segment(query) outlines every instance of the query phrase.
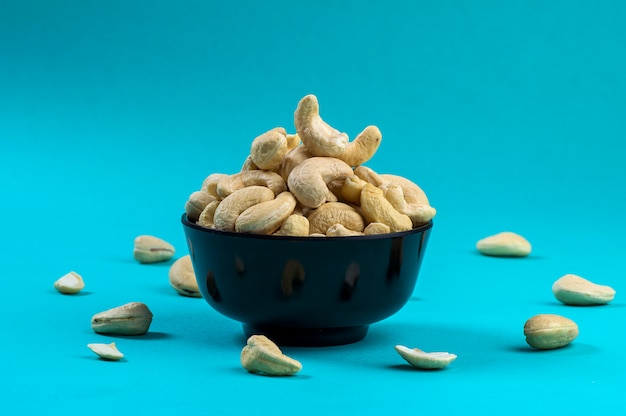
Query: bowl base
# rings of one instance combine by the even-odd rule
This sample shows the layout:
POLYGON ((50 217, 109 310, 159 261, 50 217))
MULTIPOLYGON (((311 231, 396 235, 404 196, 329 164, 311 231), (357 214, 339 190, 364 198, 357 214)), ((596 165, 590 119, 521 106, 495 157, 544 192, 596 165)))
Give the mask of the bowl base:
POLYGON ((253 335, 264 335, 279 346, 318 347, 343 345, 357 342, 365 338, 370 325, 333 328, 303 328, 281 327, 267 325, 243 324, 243 330, 247 338, 253 335))

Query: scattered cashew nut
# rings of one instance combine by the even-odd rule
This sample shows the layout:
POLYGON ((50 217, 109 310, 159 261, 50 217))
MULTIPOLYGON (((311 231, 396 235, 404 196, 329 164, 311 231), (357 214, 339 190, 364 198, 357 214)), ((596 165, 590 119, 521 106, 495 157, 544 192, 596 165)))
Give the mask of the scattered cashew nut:
POLYGON ((249 373, 257 373, 262 375, 279 376, 287 376, 294 375, 302 369, 301 363, 283 354, 279 347, 270 340, 265 335, 252 335, 247 339, 247 344, 242 350, 240 357, 241 364, 249 373))
POLYGON ((403 358, 410 364, 416 368, 433 370, 434 369, 441 369, 446 367, 457 358, 457 355, 446 352, 432 352, 428 353, 416 348, 411 349, 405 346, 400 345, 396 345, 395 349, 399 354, 403 358))
POLYGON ((133 255, 136 260, 141 263, 154 263, 168 261, 175 255, 175 248, 169 243, 157 237, 149 235, 140 235, 135 238, 134 241, 133 255))
POLYGON ((97 355, 101 358, 105 360, 112 361, 117 361, 121 360, 125 355, 117 349, 115 342, 107 344, 101 343, 93 343, 87 344, 87 347, 93 351, 97 355))
POLYGON ((611 302, 614 298, 616 292, 612 287, 604 285, 599 285, 581 277, 573 274, 567 274, 555 281, 552 287, 553 294, 557 300, 567 305, 583 306, 588 305, 602 305, 611 302))
POLYGON ((138 302, 131 302, 93 315, 91 321, 91 326, 94 332, 103 334, 120 335, 144 335, 148 330, 152 321, 153 315, 145 303, 138 302))
POLYGON ((528 256, 531 252, 531 244, 525 238, 518 234, 511 232, 503 232, 486 237, 477 242, 476 247, 480 253, 491 256, 512 257, 523 257, 528 256))
POLYGON ((54 282, 53 287, 58 291, 63 294, 74 294, 80 292, 85 286, 82 276, 77 273, 73 271, 69 272, 58 279, 54 282))
POLYGON ((170 284, 180 295, 191 297, 202 297, 202 296, 197 283, 191 260, 190 255, 185 255, 174 262, 170 267, 168 274, 170 284))
POLYGON ((570 343, 578 336, 579 332, 577 324, 573 321, 565 317, 554 314, 538 314, 527 320, 524 326, 524 334, 527 342, 531 347, 542 350, 560 348, 570 343))

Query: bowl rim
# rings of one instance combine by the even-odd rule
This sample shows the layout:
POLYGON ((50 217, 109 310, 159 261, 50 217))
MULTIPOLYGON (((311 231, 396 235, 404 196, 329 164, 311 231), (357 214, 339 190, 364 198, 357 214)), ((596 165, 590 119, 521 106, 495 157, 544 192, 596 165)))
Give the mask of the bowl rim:
MULTIPOLYGON (((186 213, 183 213, 181 219, 182 224, 187 227, 211 234, 228 236, 236 238, 270 240, 275 241, 279 240, 298 241, 326 241, 326 238, 319 236, 299 236, 273 235, 246 233, 237 232, 213 229, 201 226, 189 220, 186 213)), ((377 240, 401 237, 423 232, 433 227, 433 221, 431 220, 427 223, 406 231, 367 235, 347 236, 337 236, 327 237, 334 241, 345 240, 355 241, 368 240, 377 240)))

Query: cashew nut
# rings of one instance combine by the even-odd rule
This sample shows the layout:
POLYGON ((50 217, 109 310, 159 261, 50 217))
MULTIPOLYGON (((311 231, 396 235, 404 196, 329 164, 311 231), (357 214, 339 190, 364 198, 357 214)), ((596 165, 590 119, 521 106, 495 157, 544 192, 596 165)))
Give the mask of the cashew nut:
POLYGON ((275 172, 262 170, 249 170, 226 176, 217 183, 216 191, 220 198, 224 198, 231 194, 235 191, 250 186, 263 186, 271 189, 274 193, 276 195, 286 190, 286 186, 285 182, 280 175, 275 172))
POLYGON ((283 354, 277 345, 263 335, 253 335, 247 339, 247 345, 241 350, 240 360, 243 367, 250 373, 257 373, 274 376, 287 376, 294 375, 302 369, 301 363, 283 354))
POLYGON ((326 202, 316 209, 309 213, 308 217, 309 223, 309 233, 315 233, 328 234, 328 229, 335 224, 340 224, 350 230, 361 233, 365 227, 363 218, 359 212, 353 207, 347 204, 340 202, 326 202))
POLYGON ((382 134, 376 126, 368 126, 352 141, 347 144, 343 152, 338 157, 349 165, 352 166, 359 166, 371 159, 378 148, 382 139, 382 134))
POLYGON ((252 185, 237 190, 225 197, 217 207, 214 214, 214 228, 220 230, 235 231, 235 223, 239 215, 247 209, 259 203, 272 200, 274 199, 274 192, 270 189, 264 186, 252 185))
POLYGON ((250 157, 252 161, 259 169, 272 171, 276 171, 280 166, 284 157, 288 151, 287 134, 285 129, 281 127, 277 127, 255 138, 251 145, 250 157))
POLYGON ((379 187, 385 183, 378 173, 377 173, 372 169, 365 166, 361 165, 354 168, 354 174, 363 180, 377 187, 379 187))
POLYGON ((258 170, 259 168, 260 167, 256 166, 252 159, 251 155, 248 155, 243 164, 240 170, 240 172, 252 170, 258 170))
POLYGON ((229 175, 221 173, 213 173, 205 178, 202 185, 201 189, 204 190, 217 199, 221 199, 217 192, 217 185, 219 181, 223 179, 228 177, 229 175))
POLYGON ((244 233, 265 234, 270 234, 277 230, 287 217, 292 214, 297 202, 294 196, 290 192, 286 191, 281 193, 273 199, 268 201, 258 203, 248 208, 239 215, 235 222, 235 231, 244 233))
POLYGON ((212 228, 214 225, 214 217, 216 209, 220 205, 221 201, 215 200, 209 203, 203 210, 198 217, 197 224, 204 227, 208 228, 212 228))
POLYGON ((327 157, 313 157, 303 161, 293 169, 288 179, 288 186, 290 190, 302 205, 315 209, 327 201, 338 201, 336 195, 332 193, 328 186, 331 181, 343 181, 353 173, 352 168, 347 164, 339 159, 327 157))
POLYGON ((301 140, 297 133, 295 134, 289 134, 289 132, 286 136, 287 144, 287 148, 290 150, 300 146, 301 142, 301 140))
MULTIPOLYGON (((392 205, 396 210, 410 217, 414 226, 424 224, 431 220, 436 215, 436 210, 428 204, 428 200, 423 192, 417 185, 402 177, 394 177, 398 183, 390 183, 382 187, 385 197, 392 205), (402 182, 405 186, 397 184, 402 182)), ((381 175, 382 177, 395 175, 381 175)))
POLYGON ((364 180, 354 174, 346 178, 342 187, 341 191, 341 195, 343 199, 347 202, 354 204, 360 204, 360 197, 362 188, 368 183, 364 180))
POLYGON ((412 221, 407 215, 399 213, 384 196, 383 191, 368 182, 363 188, 361 194, 361 207, 363 215, 367 222, 382 222, 390 227, 391 232, 406 231, 412 229, 412 221))
POLYGON ((193 192, 189 197, 185 205, 185 211, 189 220, 193 222, 197 221, 201 213, 204 209, 211 201, 216 199, 211 195, 204 189, 201 190, 193 192))
POLYGON ((294 114, 295 125, 297 133, 304 144, 314 156, 319 156, 338 157, 343 153, 349 140, 347 134, 340 132, 329 125, 320 117, 318 100, 314 95, 310 94, 300 100, 294 114))
POLYGON ((282 178, 287 182, 289 175, 295 166, 296 166, 306 159, 313 157, 305 146, 298 146, 289 151, 285 156, 280 167, 279 172, 282 178))
POLYGON ((387 225, 382 223, 374 222, 373 222, 368 224, 365 228, 363 232, 365 235, 369 235, 382 234, 390 233, 390 227, 387 225))
POLYGON ((302 215, 295 213, 286 218, 277 234, 281 235, 294 236, 308 236, 309 232, 310 226, 308 218, 302 215))

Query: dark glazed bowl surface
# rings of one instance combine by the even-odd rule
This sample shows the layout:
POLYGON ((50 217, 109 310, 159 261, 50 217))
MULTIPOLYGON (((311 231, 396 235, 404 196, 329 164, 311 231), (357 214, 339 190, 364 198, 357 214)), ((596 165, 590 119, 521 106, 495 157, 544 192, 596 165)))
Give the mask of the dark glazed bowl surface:
POLYGON ((279 345, 320 346, 345 344, 358 341, 365 337, 370 324, 383 320, 400 310, 412 295, 432 226, 432 222, 410 231, 380 235, 348 237, 299 237, 258 235, 221 231, 205 228, 189 222, 183 213, 182 222, 195 274, 204 299, 218 312, 242 323, 245 335, 264 334, 279 345))

